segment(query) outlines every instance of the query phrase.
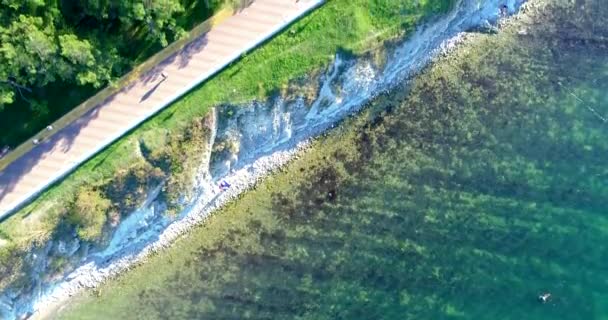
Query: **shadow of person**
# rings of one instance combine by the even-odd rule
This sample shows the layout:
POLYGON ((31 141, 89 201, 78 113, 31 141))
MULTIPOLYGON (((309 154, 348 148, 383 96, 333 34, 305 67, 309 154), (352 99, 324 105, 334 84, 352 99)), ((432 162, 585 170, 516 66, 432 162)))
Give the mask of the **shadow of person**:
POLYGON ((156 90, 167 78, 166 76, 163 76, 161 80, 156 84, 142 96, 139 102, 141 103, 142 102, 148 99, 156 90))

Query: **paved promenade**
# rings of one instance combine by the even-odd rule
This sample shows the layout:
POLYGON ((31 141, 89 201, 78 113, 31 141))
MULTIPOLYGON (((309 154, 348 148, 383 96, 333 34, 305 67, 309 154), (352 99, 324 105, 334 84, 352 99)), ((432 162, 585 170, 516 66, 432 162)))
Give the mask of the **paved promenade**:
POLYGON ((4 218, 52 184, 71 172, 78 166, 130 130, 162 109, 194 87, 220 70, 246 52, 270 37, 324 1, 325 0, 256 0, 250 6, 215 26, 207 33, 194 41, 124 88, 71 124, 60 130, 0 172, 0 219, 4 218))

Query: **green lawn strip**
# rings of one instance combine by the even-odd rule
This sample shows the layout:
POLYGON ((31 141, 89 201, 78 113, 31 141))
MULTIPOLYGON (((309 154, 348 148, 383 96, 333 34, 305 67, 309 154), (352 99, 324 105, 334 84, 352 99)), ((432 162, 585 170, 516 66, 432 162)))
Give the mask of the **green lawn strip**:
MULTIPOLYGON (((192 119, 202 119, 211 107, 227 102, 234 103, 249 101, 253 99, 262 99, 286 86, 288 82, 325 67, 331 62, 338 51, 347 51, 358 55, 386 40, 394 38, 413 28, 421 19, 446 10, 451 6, 451 1, 409 1, 379 0, 371 2, 367 0, 331 0, 324 6, 299 21, 258 49, 244 57, 210 80, 201 85, 145 123, 119 140, 84 164, 68 177, 45 192, 36 200, 0 224, 0 237, 6 239, 0 250, 11 248, 27 248, 33 243, 40 243, 48 239, 62 220, 66 208, 72 205, 77 197, 77 190, 86 185, 88 190, 106 186, 119 174, 146 163, 146 159, 138 152, 140 141, 151 149, 166 148, 164 137, 181 136, 192 124, 192 119)), ((187 152, 187 145, 180 152, 187 152)))

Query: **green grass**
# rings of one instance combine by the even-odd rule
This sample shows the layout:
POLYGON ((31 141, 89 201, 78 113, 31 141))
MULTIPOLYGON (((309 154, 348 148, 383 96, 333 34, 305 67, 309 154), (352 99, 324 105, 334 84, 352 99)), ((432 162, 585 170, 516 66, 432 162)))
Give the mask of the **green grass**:
POLYGON ((5 234, 17 248, 26 248, 33 243, 47 241, 63 217, 65 204, 76 197, 77 190, 84 186, 95 188, 107 184, 119 174, 147 160, 137 151, 141 142, 152 149, 165 147, 162 137, 181 135, 191 124, 193 119, 200 119, 214 106, 225 102, 236 103, 264 98, 287 87, 289 82, 322 69, 330 63, 338 51, 345 51, 354 54, 360 54, 410 30, 425 17, 429 17, 450 7, 451 0, 428 1, 390 0, 333 0, 291 26, 285 31, 260 48, 247 55, 210 80, 195 89, 165 110, 119 140, 79 168, 60 183, 51 188, 32 203, 0 224, 0 232, 5 234))

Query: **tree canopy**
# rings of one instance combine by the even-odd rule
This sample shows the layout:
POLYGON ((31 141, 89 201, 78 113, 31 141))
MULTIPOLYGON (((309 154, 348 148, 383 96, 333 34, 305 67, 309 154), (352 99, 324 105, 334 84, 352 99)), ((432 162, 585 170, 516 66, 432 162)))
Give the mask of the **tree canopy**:
POLYGON ((23 90, 30 92, 32 87, 40 87, 57 80, 68 82, 74 82, 79 85, 89 84, 99 86, 110 77, 111 64, 108 58, 101 54, 101 51, 93 47, 87 39, 83 39, 73 34, 58 32, 54 25, 46 22, 43 17, 19 14, 5 27, 0 27, 0 89, 0 99, 1 105, 9 104, 14 101, 16 91, 25 100, 23 90))
POLYGON ((183 12, 184 8, 178 0, 147 0, 125 1, 94 0, 75 1, 75 7, 83 12, 85 16, 93 18, 105 25, 118 22, 128 29, 139 28, 145 29, 148 39, 159 42, 165 47, 168 43, 167 36, 179 34, 184 30, 176 25, 175 16, 183 12))

